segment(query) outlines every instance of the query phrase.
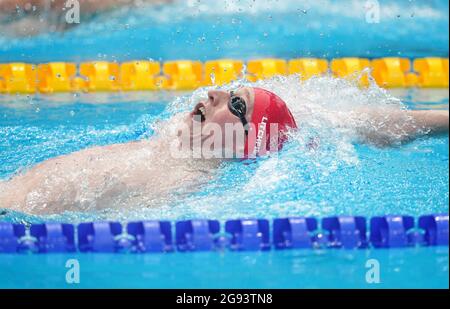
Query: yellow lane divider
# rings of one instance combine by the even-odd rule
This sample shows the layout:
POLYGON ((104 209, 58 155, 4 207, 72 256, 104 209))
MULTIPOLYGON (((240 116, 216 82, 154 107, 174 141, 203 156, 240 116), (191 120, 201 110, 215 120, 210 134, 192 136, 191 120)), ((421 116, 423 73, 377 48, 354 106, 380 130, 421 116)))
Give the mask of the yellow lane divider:
POLYGON ((0 76, 1 84, 0 92, 19 93, 32 93, 36 92, 37 71, 35 66, 30 64, 20 63, 12 63, 8 64, 0 64, 0 76))
POLYGON ((167 81, 165 87, 166 89, 175 90, 185 90, 194 89, 202 86, 202 72, 203 70, 202 63, 198 61, 181 60, 177 61, 169 61, 164 63, 163 68, 163 72, 166 77, 167 75, 167 81))
POLYGON ((285 60, 281 59, 260 59, 258 60, 252 60, 248 61, 247 66, 247 79, 252 82, 262 79, 267 79, 277 75, 287 75, 287 64, 285 60))
POLYGON ((215 85, 224 85, 245 76, 251 82, 279 75, 298 74, 301 80, 305 80, 314 76, 330 73, 338 77, 353 79, 358 78, 360 85, 365 86, 369 84, 368 75, 360 72, 370 70, 377 84, 383 87, 421 87, 448 88, 449 82, 449 62, 448 58, 431 57, 414 59, 412 63, 408 58, 389 57, 371 60, 362 58, 342 58, 334 59, 329 63, 326 59, 310 58, 302 58, 289 60, 270 58, 249 60, 246 64, 242 61, 233 59, 222 59, 204 62, 185 60, 168 61, 161 64, 155 61, 139 60, 121 63, 101 61, 84 62, 78 65, 74 63, 56 62, 36 65, 25 63, 8 63, 0 64, 0 93, 14 94, 19 93, 29 94, 38 92, 47 94, 57 92, 69 92, 159 90, 191 90, 202 86, 215 85), (242 72, 245 66, 247 72, 242 72))
POLYGON ((37 72, 38 88, 39 92, 43 93, 64 92, 71 92, 74 88, 72 82, 76 75, 77 69, 75 64, 73 63, 56 62, 54 63, 42 64, 37 67, 37 72))
POLYGON ((242 61, 230 59, 222 59, 220 60, 209 61, 205 62, 205 85, 216 85, 220 86, 231 82, 238 79, 242 78, 242 75, 244 63, 242 61))
MULTIPOLYGON (((331 70, 334 76, 345 78, 352 79, 358 78, 358 73, 367 69, 370 68, 370 60, 363 58, 343 58, 339 59, 335 59, 331 61, 331 70)), ((363 74, 359 79, 360 85, 365 86, 369 86, 369 80, 367 74, 363 74)))
POLYGON ((326 74, 328 70, 328 61, 324 59, 308 58, 303 58, 299 59, 293 59, 289 61, 288 66, 288 74, 299 74, 301 79, 304 80, 311 78, 313 76, 326 74))
POLYGON ((425 58, 423 59, 415 59, 413 65, 414 71, 418 72, 418 84, 423 87, 449 87, 449 59, 441 58, 425 58))
POLYGON ((119 64, 117 63, 102 61, 97 62, 93 62, 81 63, 80 68, 80 75, 86 80, 85 86, 86 91, 116 91, 120 90, 119 77, 119 64))
POLYGON ((153 61, 133 61, 129 62, 121 63, 120 70, 121 81, 122 90, 126 91, 145 90, 157 90, 158 88, 157 76, 160 72, 160 63, 153 61))
POLYGON ((411 64, 409 59, 395 58, 383 58, 381 59, 377 59, 372 61, 373 73, 372 73, 375 80, 378 84, 384 87, 412 87, 417 85, 417 75, 411 72, 411 64))

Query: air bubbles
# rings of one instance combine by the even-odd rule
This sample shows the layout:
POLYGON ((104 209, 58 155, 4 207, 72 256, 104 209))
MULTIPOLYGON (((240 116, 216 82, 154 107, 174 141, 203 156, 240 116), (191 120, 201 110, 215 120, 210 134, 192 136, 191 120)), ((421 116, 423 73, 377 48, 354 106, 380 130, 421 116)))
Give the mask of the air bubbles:
POLYGON ((300 13, 299 16, 304 15, 308 14, 307 13, 307 10, 303 9, 298 9, 296 10, 300 13))

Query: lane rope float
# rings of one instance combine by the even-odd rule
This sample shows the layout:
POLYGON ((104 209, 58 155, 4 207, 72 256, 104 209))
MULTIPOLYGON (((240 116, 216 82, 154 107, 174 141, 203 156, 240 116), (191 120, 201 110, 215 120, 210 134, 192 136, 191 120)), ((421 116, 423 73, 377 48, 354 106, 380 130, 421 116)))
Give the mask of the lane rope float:
MULTIPOLYGON (((138 60, 121 63, 102 61, 83 62, 79 64, 67 62, 53 62, 41 64, 19 63, 0 63, 0 93, 9 94, 32 94, 37 93, 48 94, 62 92, 93 92, 179 90, 192 90, 202 86, 223 85, 244 77, 252 82, 278 75, 298 74, 301 81, 313 76, 331 73, 333 76, 354 79, 357 73, 370 68, 375 81, 379 86, 389 88, 401 87, 440 88, 449 88, 449 58, 430 57, 413 59, 394 57, 372 59, 347 57, 329 60, 316 58, 302 58, 287 60, 274 58, 254 59, 246 62, 234 59, 221 59, 204 62, 187 60, 168 61, 161 64, 156 61, 138 60)), ((367 86, 369 82, 367 74, 362 74, 358 81, 361 86, 367 86)))
POLYGON ((339 249, 403 248, 412 247, 449 246, 449 214, 433 214, 418 217, 387 215, 368 218, 361 216, 334 216, 318 219, 311 217, 299 217, 279 218, 271 220, 263 219, 240 219, 226 220, 223 225, 219 220, 186 220, 173 222, 167 221, 138 221, 125 224, 110 221, 81 223, 77 225, 62 223, 45 223, 28 225, 0 222, 0 253, 31 253, 80 252, 137 253, 203 251, 253 251, 303 249, 339 249))

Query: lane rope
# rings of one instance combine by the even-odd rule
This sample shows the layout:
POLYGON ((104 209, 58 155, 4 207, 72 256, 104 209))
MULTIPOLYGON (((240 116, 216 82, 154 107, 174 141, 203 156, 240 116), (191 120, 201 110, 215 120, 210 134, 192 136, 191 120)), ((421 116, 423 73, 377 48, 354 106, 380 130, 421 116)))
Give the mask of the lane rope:
POLYGON ((143 253, 201 251, 247 251, 301 249, 330 249, 334 248, 351 249, 396 248, 440 246, 448 247, 449 225, 449 214, 433 214, 418 217, 387 215, 368 218, 361 216, 335 216, 318 219, 311 217, 299 217, 279 218, 271 220, 263 219, 240 219, 226 220, 223 225, 219 220, 188 220, 172 222, 168 221, 138 221, 125 224, 110 221, 81 223, 77 225, 61 223, 51 223, 33 224, 28 226, 0 221, 0 253, 41 253, 74 252, 143 253))
POLYGON ((250 60, 246 62, 233 59, 221 59, 204 62, 187 60, 168 61, 163 63, 146 60, 138 60, 120 63, 116 62, 99 61, 83 62, 79 64, 68 62, 53 62, 41 64, 19 63, 0 63, 0 94, 32 94, 37 93, 48 94, 60 92, 90 92, 184 90, 192 90, 202 86, 223 85, 244 77, 251 82, 279 75, 299 74, 299 80, 305 80, 315 75, 331 74, 337 77, 355 79, 362 86, 366 86, 370 83, 367 74, 357 74, 369 70, 378 86, 389 88, 397 87, 448 88, 449 80, 449 58, 429 57, 416 59, 389 57, 369 60, 365 58, 340 58, 331 60, 315 58, 301 58, 288 60, 272 58, 250 60))

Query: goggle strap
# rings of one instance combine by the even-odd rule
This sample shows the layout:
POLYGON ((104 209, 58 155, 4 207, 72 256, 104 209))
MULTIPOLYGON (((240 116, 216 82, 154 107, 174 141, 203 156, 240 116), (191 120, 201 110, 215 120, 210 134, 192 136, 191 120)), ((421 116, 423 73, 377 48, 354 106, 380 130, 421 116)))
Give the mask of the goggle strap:
POLYGON ((245 117, 246 116, 242 116, 241 118, 240 116, 240 119, 242 123, 245 130, 246 137, 248 135, 249 127, 249 125, 245 117))

